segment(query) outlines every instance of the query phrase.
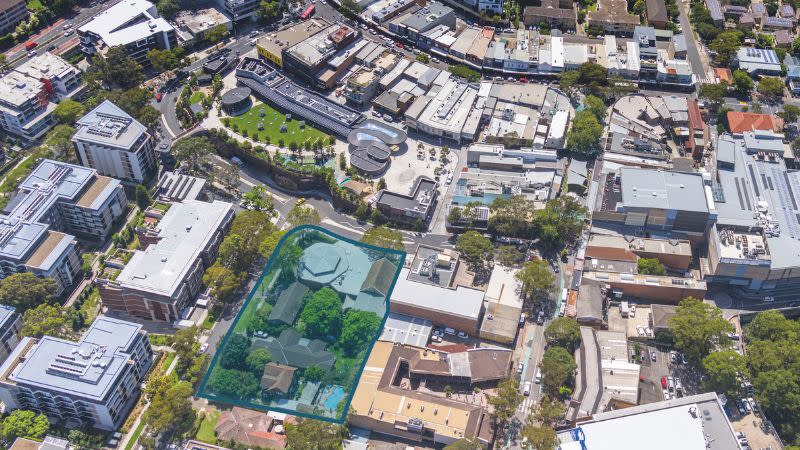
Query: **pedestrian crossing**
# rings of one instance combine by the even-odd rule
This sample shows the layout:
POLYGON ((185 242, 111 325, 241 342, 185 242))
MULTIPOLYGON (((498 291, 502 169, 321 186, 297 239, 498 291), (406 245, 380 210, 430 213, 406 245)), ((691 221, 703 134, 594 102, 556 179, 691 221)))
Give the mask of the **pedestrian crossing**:
POLYGON ((530 397, 532 396, 527 396, 522 403, 518 406, 517 411, 519 413, 524 414, 526 415, 531 413, 531 409, 535 402, 534 398, 530 397))

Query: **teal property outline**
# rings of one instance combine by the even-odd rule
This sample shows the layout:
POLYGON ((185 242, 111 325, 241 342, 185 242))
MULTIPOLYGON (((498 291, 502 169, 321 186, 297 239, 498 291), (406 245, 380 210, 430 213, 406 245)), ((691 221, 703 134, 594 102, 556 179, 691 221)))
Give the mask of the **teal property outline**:
POLYGON ((390 296, 400 275, 406 255, 405 251, 384 248, 361 242, 339 235, 325 228, 315 225, 301 225, 290 230, 281 238, 264 267, 260 276, 240 308, 220 344, 215 348, 215 352, 197 392, 197 396, 221 403, 244 407, 260 411, 275 411, 295 416, 339 424, 344 423, 364 369, 374 346, 382 333, 390 311, 390 296), (369 346, 361 364, 355 375, 352 390, 348 393, 346 405, 343 409, 341 417, 335 418, 312 414, 279 407, 266 407, 262 404, 258 404, 243 400, 235 400, 206 392, 206 385, 219 356, 220 349, 224 347, 233 333, 236 325, 252 300, 258 288, 274 263, 278 260, 277 255, 287 239, 298 232, 306 230, 314 230, 325 234, 335 239, 347 242, 353 245, 399 256, 399 260, 392 282, 385 298, 386 307, 379 329, 369 346))

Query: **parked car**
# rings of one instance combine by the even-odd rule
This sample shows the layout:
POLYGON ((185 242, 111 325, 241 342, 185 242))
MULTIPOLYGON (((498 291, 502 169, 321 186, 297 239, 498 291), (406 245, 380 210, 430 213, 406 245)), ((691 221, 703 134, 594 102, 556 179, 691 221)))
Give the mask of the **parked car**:
POLYGON ((666 377, 664 376, 662 376, 661 379, 661 383, 662 389, 667 389, 668 387, 668 381, 666 377))
POLYGON ((670 354, 670 359, 673 364, 677 362, 678 361, 678 357, 676 352, 675 351, 671 351, 670 354))
POLYGON ((668 376, 667 378, 668 390, 672 392, 673 391, 675 390, 675 382, 673 377, 672 376, 668 376))
POLYGON ((537 324, 539 325, 543 325, 544 323, 544 312, 542 311, 540 311, 537 318, 537 324))
POLYGON ((635 318, 636 308, 636 304, 634 303, 630 303, 629 308, 629 317, 633 318, 634 316, 635 318))
POLYGON ((202 354, 204 354, 207 350, 209 346, 209 344, 207 343, 203 343, 199 349, 199 353, 202 354))
POLYGON ((456 333, 456 332, 453 328, 449 328, 449 327, 444 329, 444 333, 448 335, 455 335, 456 333))
POLYGON ((542 376, 541 371, 539 367, 537 367, 536 375, 535 376, 535 380, 534 380, 536 384, 540 384, 541 382, 542 376))
POLYGON ((441 61, 436 57, 432 57, 431 60, 434 63, 438 63, 441 61))
POLYGON ((525 313, 521 313, 519 320, 519 324, 522 325, 524 325, 526 318, 526 317, 525 313))
POLYGON ((651 354, 651 358, 653 362, 656 362, 657 360, 657 355, 655 351, 652 351, 651 354))
POLYGON ((470 336, 466 333, 461 331, 459 331, 457 335, 459 338, 464 339, 468 339, 469 337, 470 336))
POLYGON ((518 374, 522 374, 524 370, 524 363, 520 362, 518 366, 517 371, 518 374))

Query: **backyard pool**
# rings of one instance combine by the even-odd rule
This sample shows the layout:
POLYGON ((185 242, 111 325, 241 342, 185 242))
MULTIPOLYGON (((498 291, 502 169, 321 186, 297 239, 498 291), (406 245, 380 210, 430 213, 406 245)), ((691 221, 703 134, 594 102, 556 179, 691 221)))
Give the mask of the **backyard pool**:
POLYGON ((339 403, 345 397, 346 393, 343 387, 337 385, 335 386, 327 386, 324 390, 320 395, 318 403, 321 403, 326 409, 334 411, 336 410, 339 403))

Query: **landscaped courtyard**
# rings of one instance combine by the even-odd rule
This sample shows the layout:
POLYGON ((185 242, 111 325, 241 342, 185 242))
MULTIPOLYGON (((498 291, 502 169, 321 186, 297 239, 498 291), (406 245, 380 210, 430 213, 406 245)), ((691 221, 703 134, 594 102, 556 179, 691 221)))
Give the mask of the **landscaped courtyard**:
POLYGON ((339 422, 343 422, 361 371, 388 313, 388 299, 405 257, 403 252, 375 247, 349 240, 319 227, 306 226, 293 229, 281 241, 215 355, 206 378, 200 387, 199 396, 249 408, 276 410, 292 414, 339 422))
POLYGON ((303 122, 292 117, 289 121, 284 114, 264 103, 255 103, 246 113, 236 116, 222 119, 223 123, 234 132, 257 141, 280 146, 281 139, 284 147, 290 147, 293 143, 299 147, 304 147, 306 142, 312 145, 317 142, 322 145, 328 145, 328 136, 324 133, 303 122))

